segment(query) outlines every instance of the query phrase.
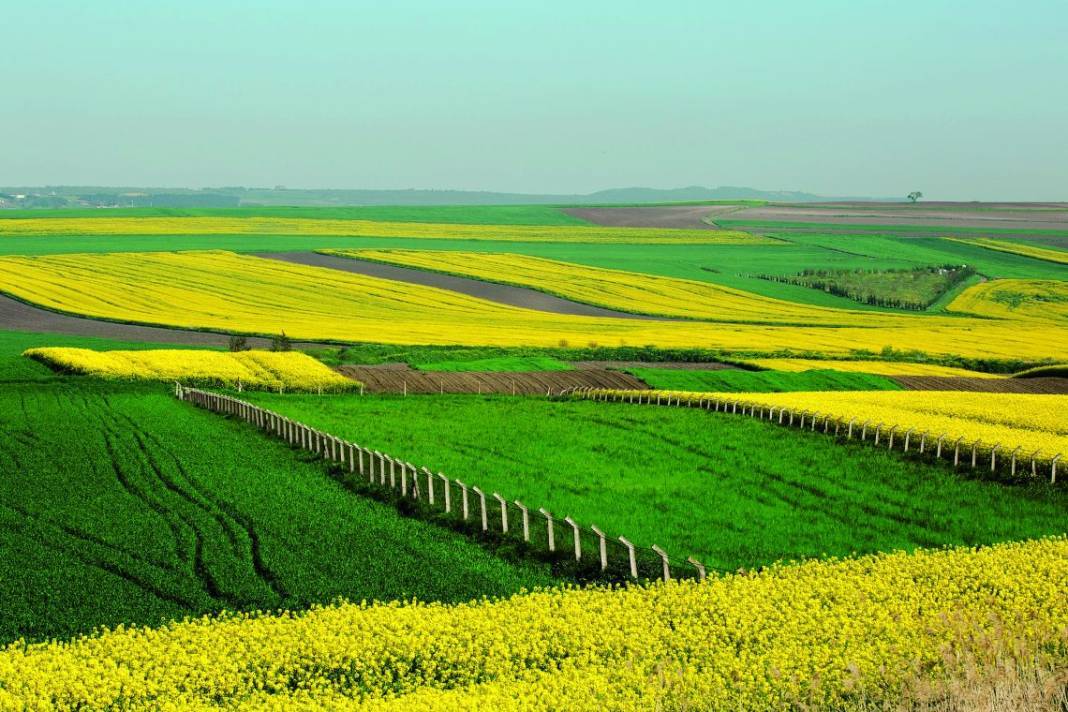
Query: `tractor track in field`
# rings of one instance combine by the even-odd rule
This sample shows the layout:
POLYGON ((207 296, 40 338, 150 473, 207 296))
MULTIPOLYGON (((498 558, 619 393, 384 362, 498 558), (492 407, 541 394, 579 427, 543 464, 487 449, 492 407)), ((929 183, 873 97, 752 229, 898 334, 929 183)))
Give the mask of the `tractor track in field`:
MULTIPOLYGON (((75 559, 82 565, 111 574, 162 600, 168 601, 186 609, 197 609, 196 603, 178 593, 169 591, 153 583, 145 577, 139 575, 115 563, 79 550, 76 546, 64 543, 64 537, 55 538, 47 536, 26 536, 34 541, 36 545, 75 559)), ((42 527, 37 522, 23 518, 14 525, 3 525, 4 529, 21 534, 29 532, 36 534, 42 533, 42 527)), ((134 558, 128 550, 112 545, 108 550, 114 550, 124 556, 134 558)), ((20 510, 4 502, 3 506, 17 512, 20 510)), ((152 568, 162 569, 158 564, 148 563, 152 568)))
MULTIPOLYGON (((174 453, 167 449, 159 439, 146 431, 140 431, 138 437, 150 441, 159 450, 166 453, 183 479, 194 492, 219 510, 218 515, 211 513, 219 524, 226 532, 235 554, 241 554, 238 550, 238 530, 248 541, 248 557, 253 569, 259 578, 281 599, 287 598, 289 593, 278 577, 265 562, 262 553, 262 544, 251 520, 227 502, 197 482, 174 453)), ((142 448, 149 458, 148 450, 142 441, 142 448)), ((120 414, 126 419, 133 423, 125 414, 120 414)))

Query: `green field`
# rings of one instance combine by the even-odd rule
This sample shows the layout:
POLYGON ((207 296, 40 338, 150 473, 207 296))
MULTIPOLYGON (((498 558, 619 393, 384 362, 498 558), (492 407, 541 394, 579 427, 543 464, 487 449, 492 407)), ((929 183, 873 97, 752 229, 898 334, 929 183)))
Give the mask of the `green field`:
POLYGON ((628 372, 655 388, 665 390, 719 392, 776 392, 799 391, 876 390, 901 390, 900 385, 885 376, 829 370, 816 370, 800 372, 767 371, 723 370, 704 371, 662 368, 627 368, 628 372))
POLYGON ((0 481, 0 610, 0 641, 78 635, 102 625, 153 624, 224 609, 300 608, 338 598, 391 600, 412 597, 456 601, 554 583, 544 568, 506 562, 461 535, 396 513, 392 507, 356 495, 328 476, 324 467, 247 427, 178 402, 166 387, 122 386, 76 377, 62 377, 16 354, 28 343, 73 343, 101 347, 103 340, 0 333, 0 466, 6 474, 0 481))
POLYGON ((952 544, 977 544, 1063 532, 1068 491, 1041 486, 1027 488, 959 478, 946 468, 865 447, 838 444, 819 433, 798 432, 732 415, 632 405, 501 397, 457 396, 402 397, 286 396, 256 394, 251 400, 331 433, 506 496, 590 524, 645 546, 658 543, 679 561, 692 554, 715 568, 752 567, 778 560, 952 544))

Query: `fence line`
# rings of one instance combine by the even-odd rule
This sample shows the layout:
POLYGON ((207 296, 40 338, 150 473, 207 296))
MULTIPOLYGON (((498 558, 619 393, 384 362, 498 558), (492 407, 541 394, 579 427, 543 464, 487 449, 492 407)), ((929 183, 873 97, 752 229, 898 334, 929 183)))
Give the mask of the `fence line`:
POLYGON ((511 500, 496 492, 488 493, 478 487, 382 453, 342 439, 275 412, 231 396, 189 387, 175 383, 175 396, 180 400, 216 413, 241 419, 298 449, 306 451, 365 479, 370 487, 388 491, 404 499, 416 501, 438 513, 475 527, 477 531, 517 540, 556 559, 571 560, 602 577, 622 579, 661 578, 706 578, 706 566, 691 557, 684 562, 672 561, 661 547, 638 548, 623 536, 612 538, 596 526, 583 526, 570 517, 557 518, 546 509, 527 505, 518 500, 511 500), (543 519, 542 523, 532 522, 531 517, 543 519))
POLYGON ((859 441, 878 446, 885 442, 888 450, 893 450, 896 441, 904 453, 912 452, 939 460, 952 454, 953 467, 961 467, 962 460, 974 470, 984 468, 988 457, 990 472, 1006 471, 1015 478, 1019 472, 1029 469, 1031 478, 1038 478, 1040 470, 1049 469, 1050 484, 1055 484, 1062 454, 1042 457, 1040 449, 1029 453, 1019 446, 1013 448, 1003 443, 984 443, 979 440, 970 441, 947 432, 920 431, 915 427, 905 430, 897 424, 833 416, 828 413, 764 405, 740 399, 714 397, 697 393, 683 394, 666 391, 629 391, 587 388, 574 388, 561 393, 559 397, 611 402, 696 408, 718 412, 746 415, 789 427, 795 426, 815 432, 819 426, 823 433, 851 440, 858 434, 859 441))

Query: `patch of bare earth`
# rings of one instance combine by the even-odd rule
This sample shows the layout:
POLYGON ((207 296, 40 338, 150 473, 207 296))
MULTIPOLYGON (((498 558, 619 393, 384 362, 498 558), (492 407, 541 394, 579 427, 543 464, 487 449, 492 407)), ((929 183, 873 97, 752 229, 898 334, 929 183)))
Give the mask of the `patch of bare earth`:
POLYGON ((623 389, 649 389, 644 382, 623 372, 607 370, 581 370, 513 373, 491 372, 425 372, 394 364, 381 366, 343 366, 338 369, 340 373, 363 383, 368 393, 384 393, 437 394, 441 393, 539 395, 558 393, 566 388, 583 387, 623 389))

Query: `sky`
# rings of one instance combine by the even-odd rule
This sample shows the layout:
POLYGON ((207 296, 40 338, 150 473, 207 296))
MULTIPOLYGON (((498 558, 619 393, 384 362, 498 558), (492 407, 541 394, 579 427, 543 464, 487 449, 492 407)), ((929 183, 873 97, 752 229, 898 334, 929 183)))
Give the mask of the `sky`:
POLYGON ((818 0, 713 1, 543 0, 426 2, 169 0, 0 1, 0 185, 285 186, 293 188, 436 188, 538 193, 582 193, 623 186, 732 185, 833 195, 901 196, 914 189, 935 200, 1068 200, 1068 1, 818 0))

